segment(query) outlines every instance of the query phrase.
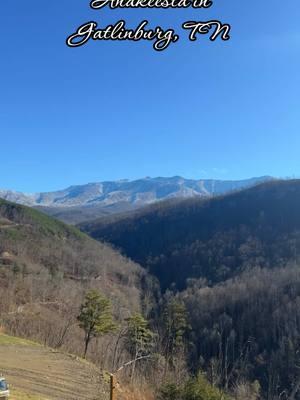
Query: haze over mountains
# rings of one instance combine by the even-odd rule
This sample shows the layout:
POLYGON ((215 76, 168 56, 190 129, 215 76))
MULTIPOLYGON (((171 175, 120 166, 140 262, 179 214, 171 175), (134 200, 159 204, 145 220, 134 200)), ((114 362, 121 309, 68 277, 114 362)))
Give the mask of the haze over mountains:
POLYGON ((112 181, 93 183, 82 185, 71 186, 63 190, 51 192, 29 194, 8 190, 0 190, 0 198, 21 204, 33 207, 38 207, 43 211, 64 221, 70 223, 77 223, 113 213, 117 213, 127 211, 159 201, 174 198, 189 198, 199 196, 206 197, 226 193, 255 185, 259 183, 273 179, 267 176, 236 181, 226 181, 210 179, 206 180, 201 179, 197 180, 187 179, 178 176, 167 178, 162 177, 154 178, 145 178, 133 181, 127 180, 112 181))

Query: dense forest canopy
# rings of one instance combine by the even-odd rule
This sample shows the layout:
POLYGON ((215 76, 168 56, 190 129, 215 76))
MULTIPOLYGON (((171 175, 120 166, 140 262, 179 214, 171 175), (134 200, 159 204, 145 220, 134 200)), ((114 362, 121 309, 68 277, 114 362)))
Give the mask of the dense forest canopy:
POLYGON ((299 211, 300 195, 300 181, 293 181, 276 181, 265 183, 249 189, 208 200, 195 199, 183 201, 161 203, 129 215, 81 225, 81 229, 87 232, 94 238, 108 241, 159 278, 163 290, 175 284, 178 289, 184 289, 188 278, 204 278, 213 284, 237 275, 241 272, 254 267, 266 267, 270 268, 283 266, 290 262, 297 263, 299 259, 300 241, 300 215, 299 211))
MULTIPOLYGON (((188 328, 182 338, 189 372, 196 374, 198 370, 205 371, 206 377, 213 386, 220 387, 237 399, 295 400, 300 398, 299 356, 300 352, 300 259, 300 180, 269 182, 249 189, 208 200, 197 199, 162 203, 137 212, 81 225, 83 229, 95 238, 108 241, 157 276, 164 293, 161 301, 175 301, 185 307, 188 328)), ((163 326, 165 318, 162 305, 152 311, 153 323, 163 326)), ((186 399, 185 395, 179 394, 181 387, 177 385, 168 388, 169 399, 186 399)))
POLYGON ((296 385, 300 385, 299 365, 300 361, 300 270, 298 266, 270 270, 266 269, 254 269, 224 283, 209 287, 198 282, 191 282, 189 287, 179 295, 187 307, 192 328, 190 340, 190 362, 196 370, 202 368, 206 370, 212 383, 226 388, 233 387, 240 382, 259 382, 261 389, 262 398, 277 399, 280 393, 283 393, 281 398, 287 399, 296 385))

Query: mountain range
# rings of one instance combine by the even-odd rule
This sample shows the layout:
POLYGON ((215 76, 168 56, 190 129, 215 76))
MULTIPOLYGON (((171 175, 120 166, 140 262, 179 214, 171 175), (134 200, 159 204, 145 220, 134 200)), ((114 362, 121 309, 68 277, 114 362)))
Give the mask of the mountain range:
POLYGON ((158 277, 163 288, 169 288, 174 282, 180 290, 185 287, 187 280, 191 278, 204 278, 214 283, 230 279, 250 267, 272 267, 284 266, 291 262, 295 263, 300 262, 300 216, 299 212, 300 190, 300 180, 291 180, 283 181, 275 180, 221 196, 206 198, 196 198, 157 203, 131 213, 112 216, 80 224, 81 229, 94 238, 110 243, 136 262, 158 277))
POLYGON ((126 180, 99 182, 72 186, 62 190, 50 192, 28 194, 9 190, 0 190, 0 198, 20 204, 38 208, 42 211, 50 215, 69 223, 78 223, 114 213, 118 213, 128 211, 163 200, 175 198, 190 198, 198 196, 207 197, 222 194, 241 189, 253 186, 259 183, 274 179, 267 176, 236 181, 230 180, 198 179, 200 180, 187 179, 177 176, 172 177, 162 177, 152 178, 148 177, 132 181, 126 180))

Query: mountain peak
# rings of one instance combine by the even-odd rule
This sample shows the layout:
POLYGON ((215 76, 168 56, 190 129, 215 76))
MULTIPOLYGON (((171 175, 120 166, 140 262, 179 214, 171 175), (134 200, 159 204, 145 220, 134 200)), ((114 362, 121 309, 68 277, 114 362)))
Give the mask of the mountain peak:
POLYGON ((237 181, 206 179, 189 179, 179 176, 171 177, 149 177, 133 180, 124 179, 115 181, 93 182, 81 185, 73 185, 65 189, 52 192, 45 192, 30 194, 8 190, 0 190, 0 198, 21 204, 33 207, 42 207, 47 212, 70 223, 70 219, 65 219, 60 215, 80 213, 80 220, 76 217, 73 222, 78 222, 108 213, 126 211, 163 200, 175 198, 188 198, 200 196, 205 197, 222 194, 252 186, 265 181, 274 179, 270 177, 260 177, 237 181), (59 216, 55 214, 57 209, 61 210, 59 216), (86 212, 90 215, 86 219, 86 212))

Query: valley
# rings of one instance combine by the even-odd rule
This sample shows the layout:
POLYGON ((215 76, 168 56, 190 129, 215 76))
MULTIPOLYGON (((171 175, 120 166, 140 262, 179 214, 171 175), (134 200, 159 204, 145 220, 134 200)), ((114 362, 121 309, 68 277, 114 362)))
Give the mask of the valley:
POLYGON ((35 209, 0 199, 0 328, 8 335, 0 334, 0 368, 11 382, 15 399, 77 399, 73 386, 87 384, 86 399, 109 398, 107 372, 122 369, 118 379, 117 400, 282 400, 282 393, 286 393, 286 400, 298 400, 300 339, 300 268, 300 212, 300 180, 272 181, 217 196, 198 196, 186 199, 173 198, 133 210, 87 221, 75 227, 54 219, 35 209), (121 368, 131 360, 130 367, 121 368))
POLYGON ((300 0, 270 1, 159 0, 15 1, 1 1, 1 26, 6 35, 1 48, 0 126, 0 400, 300 400, 300 169, 299 32, 300 0), (20 41, 26 31, 29 40, 20 41))
POLYGON ((110 243, 120 249, 129 257, 157 276, 163 288, 170 288, 174 282, 180 291, 186 286, 186 280, 203 278, 212 284, 229 279, 250 268, 257 267, 276 267, 283 266, 290 262, 298 264, 300 255, 300 216, 298 210, 300 199, 300 181, 273 181, 230 194, 209 199, 191 199, 160 203, 129 214, 104 218, 79 225, 81 229, 93 237, 110 243))

